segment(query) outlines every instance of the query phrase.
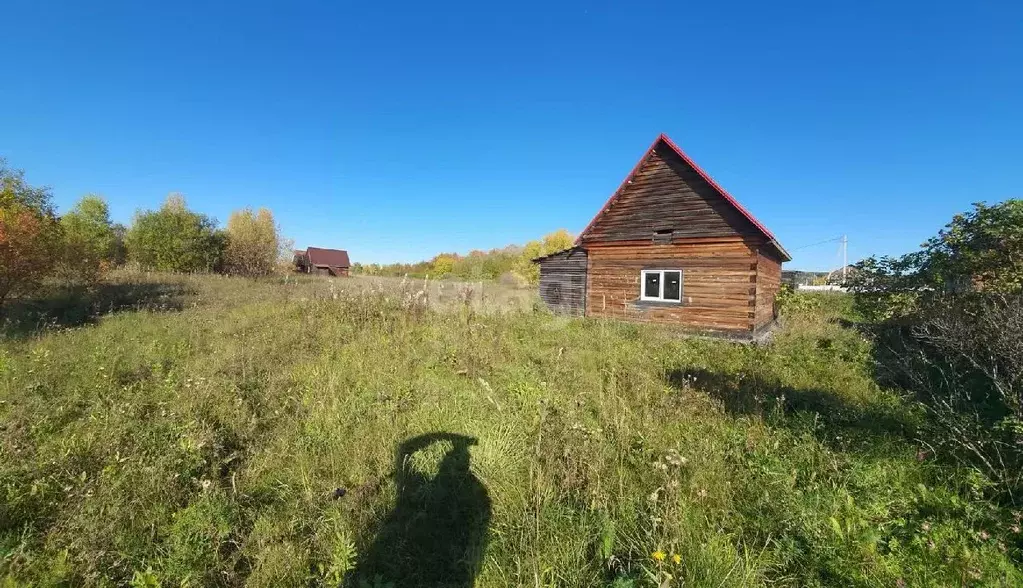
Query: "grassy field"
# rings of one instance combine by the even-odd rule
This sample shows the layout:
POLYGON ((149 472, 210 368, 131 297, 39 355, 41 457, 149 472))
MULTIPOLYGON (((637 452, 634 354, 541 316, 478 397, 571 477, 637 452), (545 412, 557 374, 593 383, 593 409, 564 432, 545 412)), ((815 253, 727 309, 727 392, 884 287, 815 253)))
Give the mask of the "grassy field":
POLYGON ((659 328, 555 317, 538 310, 532 292, 492 286, 373 279, 256 281, 210 276, 137 275, 123 273, 84 303, 61 299, 12 308, 0 354, 0 573, 3 585, 446 586, 1021 586, 1019 512, 985 499, 985 480, 921 451, 914 434, 924 415, 873 381, 871 344, 849 323, 848 301, 842 296, 800 297, 774 340, 764 347, 681 338, 659 328))

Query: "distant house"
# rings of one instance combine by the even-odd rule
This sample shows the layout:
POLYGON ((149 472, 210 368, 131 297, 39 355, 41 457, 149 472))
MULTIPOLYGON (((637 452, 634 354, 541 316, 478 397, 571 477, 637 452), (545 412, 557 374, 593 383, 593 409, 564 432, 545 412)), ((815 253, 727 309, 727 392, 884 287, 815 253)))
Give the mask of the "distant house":
POLYGON ((296 271, 322 275, 349 276, 350 262, 348 253, 344 250, 310 247, 303 251, 296 251, 294 259, 296 271))
POLYGON ((661 134, 581 234, 573 248, 533 260, 540 265, 540 294, 549 307, 561 313, 678 325, 693 330, 717 332, 748 337, 771 326, 776 318, 774 301, 781 284, 781 264, 792 259, 773 234, 692 161, 667 137, 661 134))

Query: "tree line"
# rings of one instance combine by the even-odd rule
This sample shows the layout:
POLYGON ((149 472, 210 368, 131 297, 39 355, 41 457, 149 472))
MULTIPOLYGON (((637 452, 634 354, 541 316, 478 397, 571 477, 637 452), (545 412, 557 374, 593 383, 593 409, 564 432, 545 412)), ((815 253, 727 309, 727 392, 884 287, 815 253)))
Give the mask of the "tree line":
POLYGON ((0 305, 9 297, 31 295, 47 280, 72 288, 91 287, 112 267, 131 263, 148 270, 183 272, 219 272, 237 275, 262 276, 281 270, 283 260, 290 264, 291 242, 283 238, 270 210, 245 208, 232 213, 224 229, 212 217, 189 210, 182 195, 172 193, 158 210, 138 210, 129 227, 110 221, 108 204, 101 196, 90 194, 83 197, 66 213, 58 214, 49 189, 28 185, 22 171, 10 168, 0 157, 0 305))
POLYGON ((441 253, 428 260, 412 263, 376 264, 353 264, 352 272, 357 274, 422 278, 455 278, 474 281, 486 281, 499 280, 504 282, 537 284, 539 280, 539 267, 531 261, 536 258, 572 247, 575 239, 566 229, 559 229, 537 240, 530 241, 524 245, 511 245, 486 251, 474 250, 465 255, 454 253, 441 253))

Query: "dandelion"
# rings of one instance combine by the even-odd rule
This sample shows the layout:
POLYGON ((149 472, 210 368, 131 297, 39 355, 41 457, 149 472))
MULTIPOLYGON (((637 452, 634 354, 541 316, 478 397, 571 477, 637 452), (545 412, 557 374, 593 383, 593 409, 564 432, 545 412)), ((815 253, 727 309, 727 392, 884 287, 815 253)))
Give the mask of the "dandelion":
POLYGON ((678 554, 673 554, 671 557, 672 562, 677 565, 681 564, 681 556, 678 554))
POLYGON ((652 559, 658 562, 662 562, 666 559, 666 553, 660 550, 652 552, 651 557, 652 559))

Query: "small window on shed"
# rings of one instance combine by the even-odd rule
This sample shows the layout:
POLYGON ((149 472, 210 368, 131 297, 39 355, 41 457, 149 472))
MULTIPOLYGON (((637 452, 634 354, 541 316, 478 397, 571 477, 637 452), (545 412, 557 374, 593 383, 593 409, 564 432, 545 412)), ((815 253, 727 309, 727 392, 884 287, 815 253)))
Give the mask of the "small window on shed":
POLYGON ((641 300, 648 301, 681 303, 683 288, 683 270, 641 270, 641 277, 642 288, 641 295, 641 300))

